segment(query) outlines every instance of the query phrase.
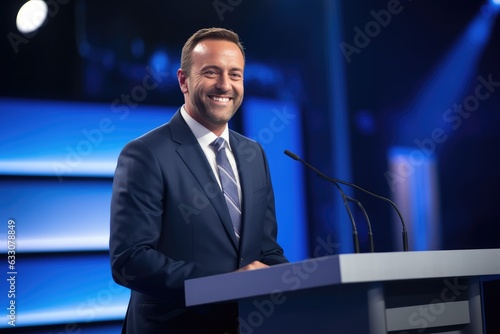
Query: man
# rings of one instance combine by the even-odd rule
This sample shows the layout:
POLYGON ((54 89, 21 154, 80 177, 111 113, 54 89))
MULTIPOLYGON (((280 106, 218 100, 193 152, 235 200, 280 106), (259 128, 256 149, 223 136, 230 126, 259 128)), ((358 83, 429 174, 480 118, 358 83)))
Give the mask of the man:
POLYGON ((243 82, 245 59, 243 48, 236 33, 225 29, 213 28, 199 30, 184 44, 178 78, 185 103, 168 123, 127 144, 120 155, 115 173, 111 206, 110 256, 114 280, 132 290, 124 327, 125 333, 221 333, 234 331, 237 325, 237 311, 233 303, 194 308, 184 306, 184 280, 193 278, 236 271, 257 269, 288 261, 277 241, 277 229, 273 191, 266 157, 260 145, 227 128, 228 122, 241 105, 244 93, 243 82))

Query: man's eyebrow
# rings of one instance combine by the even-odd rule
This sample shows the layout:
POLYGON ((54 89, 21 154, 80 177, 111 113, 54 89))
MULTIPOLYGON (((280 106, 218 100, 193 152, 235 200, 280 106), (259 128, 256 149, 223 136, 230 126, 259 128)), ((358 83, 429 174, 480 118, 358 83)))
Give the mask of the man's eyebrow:
MULTIPOLYGON (((215 65, 205 65, 200 68, 200 71, 203 71, 209 69, 216 69, 220 71, 222 71, 222 67, 215 65)), ((243 68, 238 67, 234 67, 229 69, 229 72, 233 72, 235 71, 242 72, 244 71, 243 68)))

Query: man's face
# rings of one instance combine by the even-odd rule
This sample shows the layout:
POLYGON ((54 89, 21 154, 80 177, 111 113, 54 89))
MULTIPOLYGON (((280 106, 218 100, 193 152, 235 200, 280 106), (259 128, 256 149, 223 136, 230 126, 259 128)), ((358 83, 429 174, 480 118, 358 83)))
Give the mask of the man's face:
POLYGON ((179 69, 178 76, 181 89, 185 96, 185 108, 190 115, 201 124, 217 134, 223 130, 226 124, 236 112, 242 103, 244 92, 243 82, 244 60, 242 53, 238 46, 231 42, 223 40, 203 40, 194 49, 192 55, 193 62, 189 76, 179 69))

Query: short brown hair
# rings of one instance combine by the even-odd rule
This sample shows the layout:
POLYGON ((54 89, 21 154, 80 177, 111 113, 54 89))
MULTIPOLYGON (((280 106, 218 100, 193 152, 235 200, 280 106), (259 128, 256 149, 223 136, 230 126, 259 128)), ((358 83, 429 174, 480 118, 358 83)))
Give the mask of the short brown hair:
POLYGON ((235 43, 241 51, 244 59, 245 59, 245 54, 243 46, 240 40, 238 35, 234 32, 230 30, 222 28, 205 28, 197 31, 187 40, 182 49, 181 60, 181 69, 186 72, 187 75, 189 75, 192 65, 192 52, 197 45, 203 40, 224 40, 235 43))

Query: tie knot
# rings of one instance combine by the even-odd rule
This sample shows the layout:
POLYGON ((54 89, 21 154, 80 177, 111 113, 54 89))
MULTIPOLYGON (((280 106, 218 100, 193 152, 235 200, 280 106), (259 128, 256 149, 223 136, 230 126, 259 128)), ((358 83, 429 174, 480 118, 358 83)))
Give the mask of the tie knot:
POLYGON ((218 137, 213 141, 211 145, 213 146, 216 152, 220 150, 222 148, 224 148, 226 142, 224 138, 220 137, 218 137))

